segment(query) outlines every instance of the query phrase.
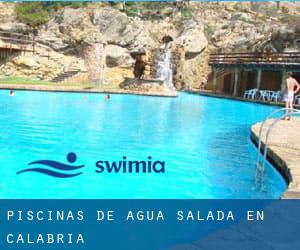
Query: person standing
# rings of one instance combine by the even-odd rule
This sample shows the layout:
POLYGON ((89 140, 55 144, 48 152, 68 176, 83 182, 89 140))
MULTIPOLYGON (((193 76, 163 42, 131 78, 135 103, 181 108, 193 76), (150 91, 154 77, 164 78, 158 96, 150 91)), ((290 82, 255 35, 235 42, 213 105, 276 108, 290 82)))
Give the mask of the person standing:
POLYGON ((200 90, 204 90, 206 85, 207 85, 207 81, 208 82, 206 77, 204 75, 201 79, 200 88, 200 90))
MULTIPOLYGON (((294 77, 293 79, 293 74, 292 72, 288 72, 286 81, 287 91, 285 98, 286 108, 289 109, 293 109, 294 99, 295 93, 296 93, 300 90, 300 86, 296 79, 294 77)), ((292 111, 290 110, 286 110, 286 115, 284 119, 286 120, 290 120, 290 116, 288 114, 292 111)))

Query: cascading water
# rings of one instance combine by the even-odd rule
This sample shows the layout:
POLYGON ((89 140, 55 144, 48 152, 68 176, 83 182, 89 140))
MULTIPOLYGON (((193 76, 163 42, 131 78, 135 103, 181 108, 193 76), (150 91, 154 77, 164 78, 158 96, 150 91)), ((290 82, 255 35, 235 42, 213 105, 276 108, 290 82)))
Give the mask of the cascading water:
POLYGON ((162 53, 160 61, 158 63, 158 69, 157 73, 158 75, 158 79, 163 81, 165 85, 168 90, 175 90, 173 83, 173 78, 172 59, 172 55, 171 51, 166 44, 166 45, 163 49, 163 53, 162 53))

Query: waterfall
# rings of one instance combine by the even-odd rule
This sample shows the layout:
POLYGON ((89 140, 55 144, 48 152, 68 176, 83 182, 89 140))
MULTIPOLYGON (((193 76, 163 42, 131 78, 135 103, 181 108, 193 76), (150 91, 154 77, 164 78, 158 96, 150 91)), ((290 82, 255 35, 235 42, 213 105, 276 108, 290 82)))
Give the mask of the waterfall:
POLYGON ((157 73, 158 75, 158 79, 163 81, 168 90, 175 90, 173 83, 173 78, 172 59, 172 52, 168 47, 167 44, 163 50, 163 53, 160 55, 161 57, 160 61, 158 63, 158 69, 157 73))

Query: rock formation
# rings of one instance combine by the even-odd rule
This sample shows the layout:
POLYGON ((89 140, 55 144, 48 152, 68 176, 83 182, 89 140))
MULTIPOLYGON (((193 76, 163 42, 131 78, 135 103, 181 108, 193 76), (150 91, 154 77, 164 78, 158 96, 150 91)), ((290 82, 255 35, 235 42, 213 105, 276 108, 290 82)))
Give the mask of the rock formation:
POLYGON ((27 76, 49 80, 73 67, 87 74, 86 80, 98 81, 104 73, 104 81, 120 83, 126 78, 134 76, 138 78, 151 79, 155 76, 155 54, 165 41, 165 39, 170 39, 174 67, 173 72, 173 80, 177 88, 195 88, 199 85, 201 77, 209 74, 209 66, 207 65, 209 53, 219 51, 248 51, 261 50, 268 46, 277 51, 295 50, 300 51, 299 3, 283 3, 279 6, 274 3, 192 3, 183 9, 176 9, 175 5, 170 4, 155 12, 155 16, 143 14, 140 10, 133 16, 127 11, 122 10, 119 5, 100 4, 92 3, 80 8, 65 7, 55 13, 47 23, 37 28, 35 32, 27 25, 18 21, 14 11, 15 3, 0 3, 0 31, 20 32, 25 34, 36 35, 37 46, 34 54, 27 53, 19 55, 1 64, 0 69, 0 74, 7 75, 27 76), (98 71, 92 70, 90 60, 99 61, 103 59, 99 67, 106 67, 98 71), (97 57, 97 44, 105 47, 103 57, 97 57))

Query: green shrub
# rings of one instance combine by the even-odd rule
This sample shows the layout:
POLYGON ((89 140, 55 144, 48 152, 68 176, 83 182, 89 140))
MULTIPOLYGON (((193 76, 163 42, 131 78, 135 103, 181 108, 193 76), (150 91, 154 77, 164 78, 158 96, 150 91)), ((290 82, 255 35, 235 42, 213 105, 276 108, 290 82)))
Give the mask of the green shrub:
POLYGON ((86 5, 88 3, 84 2, 28 2, 26 3, 18 3, 15 8, 16 14, 19 21, 27 24, 30 26, 35 27, 44 24, 50 19, 51 15, 51 13, 55 13, 56 12, 62 8, 68 6, 74 8, 78 8, 86 5))
POLYGON ((192 19, 194 16, 192 10, 189 8, 184 8, 181 10, 181 14, 184 19, 192 19))
POLYGON ((234 10, 237 11, 242 12, 243 10, 243 6, 242 8, 241 3, 237 2, 239 3, 236 3, 233 7, 234 10))
POLYGON ((40 5, 41 3, 43 9, 47 10, 49 12, 56 11, 64 7, 79 8, 87 5, 87 2, 76 2, 78 1, 72 2, 54 2, 51 1, 47 2, 40 2, 40 5))
POLYGON ((285 14, 289 13, 289 9, 287 7, 283 6, 281 8, 282 13, 286 13, 285 14))
POLYGON ((168 3, 160 2, 126 2, 126 4, 123 10, 127 15, 132 17, 139 16, 141 19, 146 20, 159 20, 165 18, 163 17, 171 16, 174 12, 175 8, 174 10, 168 3))
POLYGON ((228 30, 230 28, 229 24, 224 24, 221 28, 221 29, 226 30, 228 30))
POLYGON ((129 8, 125 9, 125 12, 127 16, 134 17, 139 15, 139 10, 135 8, 129 8))
POLYGON ((19 21, 27 24, 33 27, 35 27, 45 23, 49 20, 49 13, 45 10, 43 8, 42 4, 37 2, 33 3, 22 3, 17 5, 15 11, 16 9, 17 18, 19 21))
POLYGON ((300 22, 300 17, 298 15, 286 14, 282 16, 281 16, 280 20, 281 22, 286 24, 293 25, 300 22))
POLYGON ((211 40, 212 37, 215 31, 213 27, 214 26, 212 26, 209 24, 205 24, 204 27, 204 33, 207 39, 210 40, 211 40))

